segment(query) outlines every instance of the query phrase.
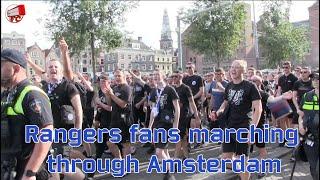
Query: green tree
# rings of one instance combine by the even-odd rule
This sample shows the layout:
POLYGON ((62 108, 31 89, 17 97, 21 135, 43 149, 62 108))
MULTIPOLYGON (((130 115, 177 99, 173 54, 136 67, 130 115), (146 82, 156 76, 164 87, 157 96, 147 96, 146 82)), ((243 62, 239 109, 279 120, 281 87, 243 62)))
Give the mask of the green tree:
POLYGON ((307 35, 307 29, 300 27, 295 27, 289 22, 289 18, 290 2, 280 1, 272 1, 264 4, 265 11, 261 17, 259 23, 259 30, 261 34, 259 38, 260 49, 262 49, 262 52, 267 61, 269 66, 274 67, 280 65, 281 61, 285 60, 294 59, 300 61, 301 64, 301 61, 308 50, 309 46, 307 35))
POLYGON ((246 15, 245 8, 244 4, 238 2, 232 1, 197 1, 192 8, 186 11, 183 15, 187 17, 192 13, 196 12, 200 10, 208 8, 212 8, 210 11, 201 13, 197 15, 189 17, 186 22, 191 24, 189 30, 190 30, 186 36, 184 42, 187 46, 194 50, 198 53, 208 56, 211 61, 217 63, 218 67, 220 67, 220 63, 224 60, 230 58, 235 52, 244 36, 244 31, 246 15))
POLYGON ((105 0, 95 1, 80 0, 82 1, 72 0, 68 1, 52 0, 50 2, 53 6, 51 13, 52 13, 52 19, 46 23, 47 30, 51 33, 53 40, 57 41, 62 37, 64 37, 70 49, 70 55, 77 55, 89 45, 91 46, 93 72, 94 76, 96 72, 95 55, 102 49, 108 51, 121 45, 123 33, 119 30, 124 21, 124 14, 137 5, 137 2, 127 1, 109 1, 105 0))

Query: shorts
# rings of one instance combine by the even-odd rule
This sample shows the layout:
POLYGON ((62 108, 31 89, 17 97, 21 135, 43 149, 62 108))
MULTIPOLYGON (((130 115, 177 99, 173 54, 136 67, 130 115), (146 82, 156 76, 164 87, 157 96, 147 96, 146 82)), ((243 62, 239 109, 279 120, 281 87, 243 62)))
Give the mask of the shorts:
POLYGON ((180 116, 179 125, 178 129, 180 130, 180 134, 179 132, 181 139, 182 139, 186 136, 190 128, 191 117, 187 117, 186 115, 180 114, 183 116, 180 116))
POLYGON ((127 125, 125 123, 123 119, 119 118, 120 119, 112 119, 111 123, 110 124, 110 129, 113 128, 119 128, 121 131, 121 133, 120 133, 122 137, 122 139, 120 143, 125 143, 130 142, 130 135, 129 131, 130 127, 127 125))
MULTIPOLYGON (((255 143, 256 147, 260 148, 264 148, 265 146, 265 145, 264 141, 260 143, 258 141, 258 135, 256 132, 255 137, 255 143)), ((263 127, 264 123, 263 120, 261 124, 260 121, 256 128, 258 128, 262 129, 263 133, 264 131, 264 125, 263 127)))
MULTIPOLYGON (((172 128, 173 125, 172 124, 164 123, 160 122, 155 120, 153 128, 157 129, 159 128, 163 128, 168 132, 169 129, 172 128)), ((168 149, 169 143, 167 140, 167 142, 163 142, 159 141, 161 142, 155 143, 155 148, 164 149, 168 149)), ((168 137, 166 138, 168 139, 168 137)))
MULTIPOLYGON (((241 143, 237 142, 236 138, 236 134, 235 133, 231 133, 230 136, 230 143, 226 143, 224 142, 222 143, 222 147, 223 153, 234 153, 237 155, 235 156, 242 155, 248 156, 248 154, 249 147, 248 143, 241 143)), ((243 138, 247 137, 247 134, 243 133, 242 136, 243 138)))
POLYGON ((136 107, 133 107, 133 113, 134 123, 137 124, 139 123, 137 122, 145 122, 145 112, 143 110, 143 106, 142 104, 138 110, 136 107))

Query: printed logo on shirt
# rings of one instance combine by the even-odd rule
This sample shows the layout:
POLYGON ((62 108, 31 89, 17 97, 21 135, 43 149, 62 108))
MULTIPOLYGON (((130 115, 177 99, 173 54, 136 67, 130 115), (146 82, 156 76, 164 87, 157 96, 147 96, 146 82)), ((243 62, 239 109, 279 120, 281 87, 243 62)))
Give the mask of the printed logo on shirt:
POLYGON ((160 106, 162 110, 167 103, 167 99, 168 95, 167 94, 163 94, 165 95, 160 96, 160 106))
POLYGON ((135 88, 135 92, 139 92, 143 90, 142 89, 140 86, 136 86, 135 88))
POLYGON ((35 100, 37 99, 33 100, 30 104, 30 109, 36 113, 41 113, 41 109, 42 103, 40 100, 35 100))
POLYGON ((244 91, 243 89, 236 91, 238 90, 229 89, 228 98, 228 99, 230 102, 233 97, 233 99, 231 103, 232 104, 236 105, 236 106, 240 105, 243 99, 244 91))
POLYGON ((192 85, 196 85, 196 81, 192 81, 192 85))
POLYGON ((121 93, 117 92, 116 91, 115 96, 117 96, 117 97, 121 95, 121 93))

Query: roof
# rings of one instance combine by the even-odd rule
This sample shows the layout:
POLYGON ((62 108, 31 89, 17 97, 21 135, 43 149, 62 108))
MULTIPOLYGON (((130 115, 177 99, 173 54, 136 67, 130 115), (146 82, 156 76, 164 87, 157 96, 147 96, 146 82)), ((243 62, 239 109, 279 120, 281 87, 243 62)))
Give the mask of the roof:
POLYGON ((129 48, 133 48, 132 45, 133 43, 140 44, 140 48, 138 49, 151 50, 151 48, 146 45, 146 44, 141 41, 132 39, 125 39, 123 43, 123 46, 121 47, 129 48))

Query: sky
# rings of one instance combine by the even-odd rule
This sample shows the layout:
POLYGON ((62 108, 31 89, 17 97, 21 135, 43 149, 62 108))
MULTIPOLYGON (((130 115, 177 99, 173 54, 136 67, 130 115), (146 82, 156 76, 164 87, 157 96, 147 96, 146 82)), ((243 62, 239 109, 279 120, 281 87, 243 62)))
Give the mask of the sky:
MULTIPOLYGON (((128 13, 126 17, 127 21, 124 25, 124 30, 128 31, 133 39, 137 39, 138 36, 141 36, 144 43, 153 48, 158 49, 160 46, 159 42, 161 33, 163 13, 165 8, 167 9, 169 17, 173 41, 173 46, 177 48, 177 34, 176 29, 177 25, 177 12, 181 7, 187 8, 191 7, 193 1, 140 1, 139 6, 128 13)), ((53 42, 49 38, 47 31, 44 27, 44 20, 48 15, 49 7, 49 3, 44 1, 5 1, 1 0, 1 33, 10 33, 11 31, 15 31, 20 34, 25 34, 26 42, 27 47, 32 45, 36 42, 43 49, 50 48, 53 42), (13 4, 24 4, 26 9, 26 14, 20 23, 10 23, 5 16, 6 8, 13 4)), ((308 20, 309 16, 308 9, 315 1, 293 1, 290 13, 290 22, 308 20)), ((259 21, 259 15, 261 15, 263 11, 262 4, 260 1, 255 1, 256 20, 259 21)), ((182 23, 181 27, 183 31, 188 26, 182 23)), ((252 5, 252 1, 245 1, 248 3, 252 5)))

